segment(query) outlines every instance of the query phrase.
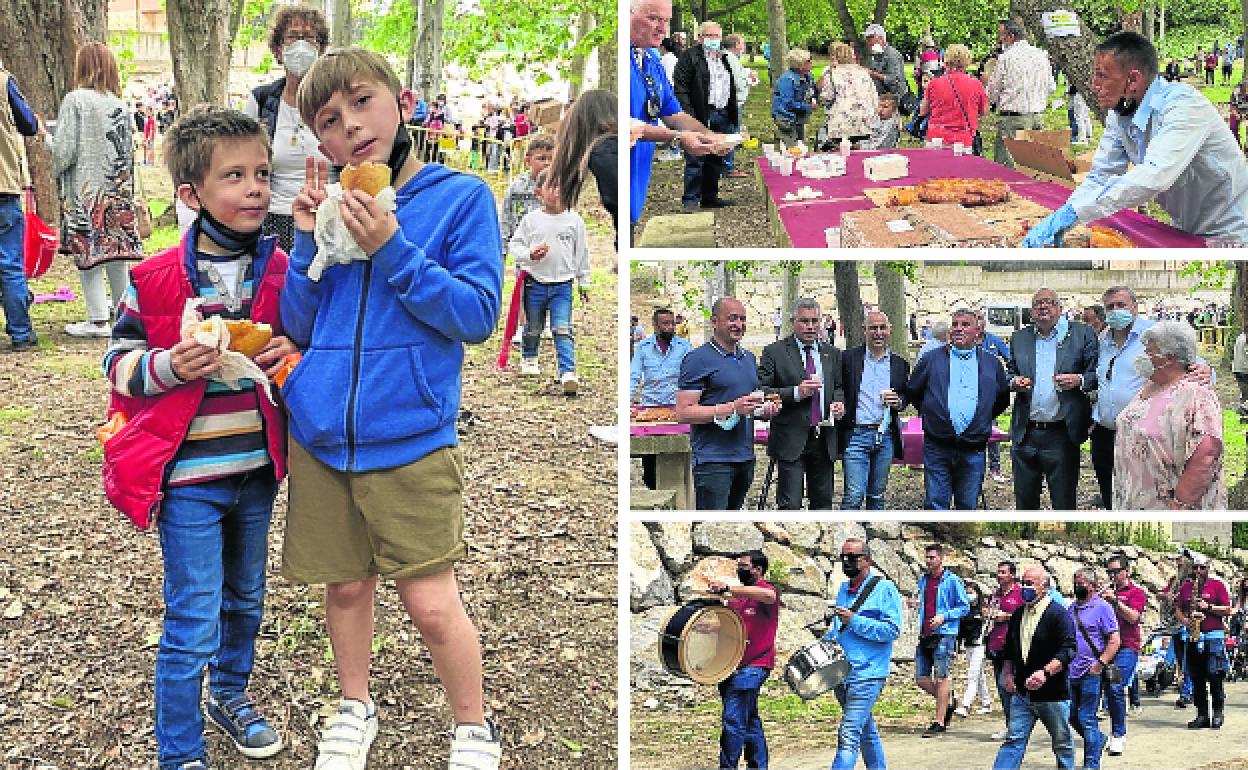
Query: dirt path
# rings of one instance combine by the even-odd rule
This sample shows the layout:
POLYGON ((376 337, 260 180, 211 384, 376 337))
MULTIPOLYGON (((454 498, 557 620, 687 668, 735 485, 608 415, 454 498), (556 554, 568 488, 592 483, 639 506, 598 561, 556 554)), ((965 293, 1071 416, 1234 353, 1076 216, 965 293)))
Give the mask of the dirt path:
MULTIPOLYGON (((567 400, 553 379, 554 353, 547 340, 540 355, 546 377, 530 382, 494 368, 498 340, 470 348, 463 377, 464 405, 473 418, 460 424, 460 441, 465 457, 468 558, 458 570, 464 601, 483 635, 487 706, 503 730, 504 768, 614 767, 616 756, 616 450, 589 437, 589 426, 615 423, 616 299, 610 236, 591 226, 596 286, 588 307, 575 308, 581 396, 567 400)), ((92 432, 103 419, 108 390, 98 367, 106 341, 69 339, 61 326, 86 314, 81 302, 36 305, 34 317, 41 344, 33 354, 0 354, 0 649, 0 766, 10 770, 129 770, 154 766, 152 675, 162 612, 160 551, 156 537, 136 531, 105 501, 99 484, 101 452, 92 432)), ((270 538, 269 588, 251 693, 285 733, 288 748, 264 766, 273 770, 305 770, 312 765, 320 718, 337 700, 320 590, 289 584, 278 575, 285 509, 285 491, 280 495, 270 538)), ((392 586, 380 591, 372 683, 383 719, 369 768, 423 770, 445 764, 450 713, 422 642, 404 618, 392 586)), ((240 758, 217 731, 208 730, 208 748, 214 768, 259 767, 240 758)), ((61 262, 32 288, 38 294, 66 284, 81 291, 72 267, 61 262)))

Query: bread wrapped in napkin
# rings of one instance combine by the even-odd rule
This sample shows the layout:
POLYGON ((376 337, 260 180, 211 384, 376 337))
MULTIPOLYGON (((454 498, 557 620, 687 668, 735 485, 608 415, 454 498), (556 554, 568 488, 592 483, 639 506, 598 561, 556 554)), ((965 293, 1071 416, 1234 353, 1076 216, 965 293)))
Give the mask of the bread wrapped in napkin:
POLYGON ((204 302, 202 298, 187 299, 182 315, 181 332, 182 339, 192 339, 200 344, 213 348, 220 352, 220 369, 209 378, 222 383, 235 390, 241 390, 243 379, 253 380, 261 386, 266 396, 272 403, 276 403, 270 391, 270 380, 252 357, 262 349, 272 337, 272 330, 268 324, 256 324, 250 321, 227 321, 217 314, 204 319, 198 307, 204 302), (232 341, 231 326, 239 332, 239 338, 232 341))
POLYGON ((391 184, 389 167, 382 163, 368 162, 359 166, 349 165, 342 170, 339 183, 326 185, 326 200, 318 206, 314 234, 317 246, 317 252, 308 269, 308 278, 315 282, 319 280, 325 269, 334 264, 348 264, 353 261, 366 260, 370 257, 357 244, 347 228, 341 214, 340 206, 344 190, 360 190, 369 194, 383 211, 396 211, 397 194, 391 184))

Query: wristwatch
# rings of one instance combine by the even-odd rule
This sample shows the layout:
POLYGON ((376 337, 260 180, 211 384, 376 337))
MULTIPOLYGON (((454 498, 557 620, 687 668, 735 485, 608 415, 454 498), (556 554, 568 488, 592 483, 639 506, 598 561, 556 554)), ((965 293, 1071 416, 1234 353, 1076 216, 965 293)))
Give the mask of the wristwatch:
POLYGON ((681 143, 682 131, 677 130, 669 143, 669 148, 673 151, 681 151, 681 143))

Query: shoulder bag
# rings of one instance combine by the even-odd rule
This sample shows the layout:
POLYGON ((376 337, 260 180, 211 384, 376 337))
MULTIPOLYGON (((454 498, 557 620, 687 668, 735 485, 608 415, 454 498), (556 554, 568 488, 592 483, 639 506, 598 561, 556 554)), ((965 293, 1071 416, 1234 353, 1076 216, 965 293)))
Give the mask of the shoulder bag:
MULTIPOLYGON (((1115 661, 1111 661, 1103 664, 1103 669, 1101 673, 1102 682, 1107 685, 1115 685, 1122 684, 1123 680, 1122 674, 1115 661)), ((1072 608, 1076 624, 1088 645, 1094 652, 1099 661, 1104 650, 1099 650, 1093 642, 1086 628, 1079 619, 1079 609, 1077 605, 1072 608)))
MULTIPOLYGON (((950 82, 950 88, 954 95, 963 114, 968 130, 972 127, 969 120, 969 115, 961 99, 951 75, 945 76, 950 82)), ((983 145, 981 133, 976 129, 974 132, 972 142, 972 151, 974 155, 983 157, 983 145)))

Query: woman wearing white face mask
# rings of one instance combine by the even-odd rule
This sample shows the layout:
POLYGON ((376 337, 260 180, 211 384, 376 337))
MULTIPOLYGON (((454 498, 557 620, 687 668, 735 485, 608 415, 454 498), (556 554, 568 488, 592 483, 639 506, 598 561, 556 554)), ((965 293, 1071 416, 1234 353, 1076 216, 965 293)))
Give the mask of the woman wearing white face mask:
POLYGON ((1195 331, 1184 322, 1160 321, 1140 335, 1146 350, 1133 361, 1137 372, 1148 380, 1137 396, 1131 400, 1118 416, 1114 450, 1113 509, 1225 510, 1228 502, 1223 475, 1222 413, 1214 391, 1185 377, 1197 354, 1195 331))
POLYGON ((274 57, 285 68, 285 77, 253 89, 243 109, 244 113, 259 120, 268 130, 272 141, 271 196, 269 214, 261 228, 264 235, 278 235, 280 247, 289 253, 293 246, 292 203, 304 181, 306 157, 325 159, 318 149, 319 143, 310 128, 304 124, 296 107, 296 94, 302 78, 329 45, 329 25, 320 9, 296 6, 283 6, 275 14, 269 38, 269 47, 274 57))

